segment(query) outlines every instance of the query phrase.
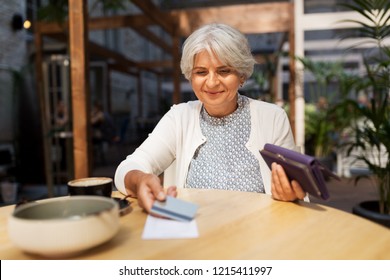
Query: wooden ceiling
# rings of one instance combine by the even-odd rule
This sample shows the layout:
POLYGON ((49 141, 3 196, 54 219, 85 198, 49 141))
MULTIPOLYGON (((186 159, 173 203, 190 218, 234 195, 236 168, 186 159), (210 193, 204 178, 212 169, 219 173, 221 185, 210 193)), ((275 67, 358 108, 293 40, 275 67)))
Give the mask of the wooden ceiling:
MULTIPOLYGON (((182 38, 186 37, 201 25, 213 22, 219 22, 228 24, 235 27, 245 34, 253 34, 279 32, 290 32, 291 15, 291 2, 272 2, 252 4, 243 4, 237 5, 237 1, 222 1, 225 6, 184 9, 169 11, 161 10, 149 0, 132 0, 131 2, 141 10, 143 14, 131 15, 123 15, 94 18, 90 18, 87 25, 88 31, 109 29, 130 28, 168 54, 172 54, 172 40, 169 42, 166 37, 160 37, 150 30, 149 27, 154 26, 158 26, 164 30, 171 38, 175 36, 182 38), (235 2, 235 5, 226 6, 226 3, 232 3, 235 2)), ((103 57, 112 59, 121 65, 125 64, 130 67, 134 67, 155 72, 160 68, 172 67, 172 61, 132 61, 129 59, 124 59, 124 54, 115 54, 104 47, 91 43, 91 47, 90 54, 97 54, 103 57), (106 53, 102 50, 107 49, 106 53)), ((57 36, 68 32, 69 23, 67 21, 62 25, 54 22, 50 23, 43 22, 36 25, 36 32, 46 36, 57 36)))
POLYGON ((290 0, 184 0, 186 1, 180 0, 161 0, 159 4, 160 8, 163 10, 185 9, 198 8, 202 8, 228 6, 247 4, 272 3, 279 2, 290 2, 290 0))
POLYGON ((186 37, 198 27, 208 23, 215 22, 225 23, 234 27, 247 34, 269 33, 276 32, 288 32, 291 18, 291 10, 290 12, 291 3, 287 2, 278 3, 244 4, 240 5, 202 8, 173 11, 171 14, 177 17, 179 21, 179 32, 181 36, 186 37))

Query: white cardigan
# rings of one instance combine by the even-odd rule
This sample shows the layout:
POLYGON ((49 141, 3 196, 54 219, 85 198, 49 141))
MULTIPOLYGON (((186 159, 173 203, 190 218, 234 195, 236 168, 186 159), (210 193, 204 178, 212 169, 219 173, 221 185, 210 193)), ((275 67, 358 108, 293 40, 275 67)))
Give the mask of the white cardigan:
MULTIPOLYGON (((173 182, 168 183, 164 180, 164 186, 175 185, 180 188, 185 186, 188 171, 191 160, 197 148, 207 140, 202 134, 200 127, 200 111, 203 105, 198 101, 190 101, 190 102, 174 105, 163 117, 149 136, 135 151, 119 164, 115 174, 115 186, 121 193, 127 194, 124 183, 125 175, 131 170, 140 170, 147 173, 152 173, 158 175, 163 172, 175 161, 173 173, 174 174, 173 182)), ((273 104, 250 99, 251 125, 251 131, 249 140, 246 146, 254 155, 258 160, 260 164, 260 169, 266 193, 271 194, 271 172, 259 152, 266 143, 270 143, 282 146, 289 149, 295 149, 295 145, 291 129, 287 115, 283 109, 273 104)))

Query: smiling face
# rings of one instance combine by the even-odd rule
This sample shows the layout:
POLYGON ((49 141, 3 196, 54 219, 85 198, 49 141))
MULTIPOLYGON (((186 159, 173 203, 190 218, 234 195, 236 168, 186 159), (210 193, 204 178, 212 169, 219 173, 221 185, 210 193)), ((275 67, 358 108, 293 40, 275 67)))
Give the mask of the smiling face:
POLYGON ((237 91, 240 85, 244 80, 235 69, 224 64, 217 58, 211 55, 206 51, 202 51, 195 56, 194 65, 191 76, 191 84, 194 92, 197 97, 203 104, 209 115, 216 117, 221 117, 229 115, 237 109, 237 91))

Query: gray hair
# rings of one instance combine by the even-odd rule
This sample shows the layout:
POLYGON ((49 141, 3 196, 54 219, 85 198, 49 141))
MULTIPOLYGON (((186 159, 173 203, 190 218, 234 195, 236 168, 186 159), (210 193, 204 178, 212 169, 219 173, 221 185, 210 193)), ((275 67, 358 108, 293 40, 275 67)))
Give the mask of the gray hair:
POLYGON ((233 68, 238 71, 239 75, 247 79, 252 75, 254 66, 256 62, 253 58, 247 38, 239 31, 227 25, 214 23, 203 26, 192 33, 184 42, 180 66, 183 74, 189 81, 191 78, 195 55, 205 50, 210 54, 215 56, 223 63, 233 68))

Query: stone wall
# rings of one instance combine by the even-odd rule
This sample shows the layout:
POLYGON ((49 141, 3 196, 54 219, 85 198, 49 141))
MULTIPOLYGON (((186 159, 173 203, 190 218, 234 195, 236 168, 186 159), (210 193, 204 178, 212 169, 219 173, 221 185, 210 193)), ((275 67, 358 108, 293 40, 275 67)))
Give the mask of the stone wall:
POLYGON ((13 31, 11 27, 11 23, 13 15, 20 14, 24 19, 25 13, 25 1, 21 0, 15 0, 11 1, 7 0, 0 0, 0 38, 1 42, 0 47, 0 64, 3 65, 18 69, 25 64, 26 49, 26 45, 25 38, 26 35, 24 30, 13 31))
POLYGON ((13 140, 15 132, 15 114, 17 114, 17 96, 13 93, 14 89, 13 85, 14 83, 12 71, 20 71, 26 64, 26 55, 27 51, 26 42, 26 34, 24 29, 16 31, 12 30, 11 24, 13 15, 20 14, 24 19, 25 11, 25 1, 21 0, 16 0, 12 1, 6 0, 0 0, 0 73, 0 143, 5 142, 10 142, 13 140))

